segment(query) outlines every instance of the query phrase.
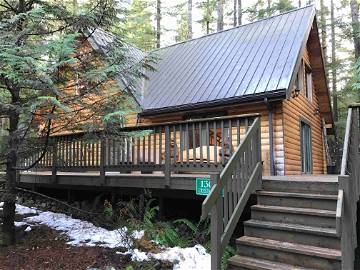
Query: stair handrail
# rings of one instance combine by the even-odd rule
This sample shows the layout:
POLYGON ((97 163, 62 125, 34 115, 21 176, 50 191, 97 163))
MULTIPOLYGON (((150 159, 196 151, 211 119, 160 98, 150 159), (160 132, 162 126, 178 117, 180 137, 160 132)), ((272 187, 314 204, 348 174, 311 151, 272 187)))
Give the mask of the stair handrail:
POLYGON ((212 187, 202 205, 202 214, 201 218, 204 219, 211 213, 211 269, 216 270, 220 269, 220 265, 222 254, 232 235, 249 198, 252 193, 260 188, 262 175, 261 146, 261 131, 260 118, 257 117, 245 137, 222 171, 211 175, 212 187))
POLYGON ((336 215, 336 231, 341 240, 342 262, 342 269, 353 269, 354 265, 355 253, 354 251, 357 245, 356 225, 357 221, 357 203, 359 199, 360 191, 360 157, 359 148, 360 124, 359 120, 360 104, 353 104, 349 106, 348 111, 344 141, 343 152, 340 175, 338 177, 339 188, 336 215))

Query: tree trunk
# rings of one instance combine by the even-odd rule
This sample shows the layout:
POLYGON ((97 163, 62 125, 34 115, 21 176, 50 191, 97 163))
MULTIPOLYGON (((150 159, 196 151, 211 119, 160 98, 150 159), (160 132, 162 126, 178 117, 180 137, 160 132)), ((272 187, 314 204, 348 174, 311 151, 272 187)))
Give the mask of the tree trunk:
POLYGON ((209 20, 210 16, 210 2, 211 1, 207 0, 206 11, 206 34, 209 34, 210 32, 210 20, 209 22, 210 18, 209 20))
POLYGON ((298 7, 301 7, 302 5, 301 0, 299 0, 298 3, 298 7))
POLYGON ((192 39, 193 35, 192 26, 192 0, 188 0, 188 39, 192 39))
POLYGON ((223 0, 218 0, 217 3, 217 31, 219 31, 223 30, 223 0))
POLYGON ((157 0, 156 13, 156 48, 160 48, 161 28, 160 21, 161 23, 161 0, 157 0))
POLYGON ((238 0, 238 25, 242 25, 242 13, 243 15, 242 6, 242 0, 238 0))
POLYGON ((338 120, 338 115, 337 94, 337 84, 336 63, 336 53, 335 26, 334 5, 333 0, 331 0, 331 35, 332 55, 332 62, 331 66, 332 78, 332 89, 333 105, 334 121, 337 122, 338 120))
POLYGON ((233 26, 236 27, 237 23, 237 0, 234 0, 233 7, 233 26))
POLYGON ((325 66, 325 72, 327 77, 328 75, 328 68, 327 49, 327 40, 326 42, 327 34, 326 13, 326 12, 324 4, 324 0, 320 0, 320 21, 321 37, 321 41, 323 54, 325 66))
POLYGON ((271 0, 267 0, 267 13, 270 18, 271 15, 271 0))
MULTIPOLYGON (((15 213, 16 191, 15 189, 16 185, 16 169, 15 169, 17 161, 18 132, 19 112, 12 112, 9 117, 9 138, 8 142, 9 150, 6 161, 6 180, 4 198, 3 213, 2 244, 6 246, 13 245, 15 242, 15 227, 14 223, 15 219, 15 213)), ((15 88, 12 92, 12 104, 16 105, 19 101, 19 90, 15 88)))
POLYGON ((355 51, 355 57, 358 58, 360 57, 360 38, 359 33, 360 35, 359 28, 359 6, 356 0, 351 0, 351 10, 352 22, 353 36, 355 51))
MULTIPOLYGON (((356 60, 359 59, 360 55, 360 33, 359 14, 359 5, 357 1, 358 0, 351 0, 350 4, 351 6, 352 25, 354 46, 355 52, 355 56, 356 60)), ((358 102, 360 102, 360 92, 359 90, 358 97, 358 102)))

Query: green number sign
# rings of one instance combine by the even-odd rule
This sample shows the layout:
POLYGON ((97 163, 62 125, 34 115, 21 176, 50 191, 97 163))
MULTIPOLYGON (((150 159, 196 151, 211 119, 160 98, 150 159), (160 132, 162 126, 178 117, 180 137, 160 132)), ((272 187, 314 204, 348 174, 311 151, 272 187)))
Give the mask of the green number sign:
MULTIPOLYGON (((212 185, 211 180, 208 178, 196 178, 196 195, 207 196, 210 192, 212 185)), ((223 191, 222 189, 221 195, 223 196, 223 191)))

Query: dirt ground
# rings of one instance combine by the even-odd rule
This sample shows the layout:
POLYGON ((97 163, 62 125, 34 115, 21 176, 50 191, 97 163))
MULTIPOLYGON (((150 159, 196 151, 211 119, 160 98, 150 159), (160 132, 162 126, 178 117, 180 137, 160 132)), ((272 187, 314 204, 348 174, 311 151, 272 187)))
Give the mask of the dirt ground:
POLYGON ((113 249, 98 247, 75 247, 66 244, 67 240, 65 236, 56 231, 44 226, 33 226, 31 231, 26 233, 15 246, 0 250, 0 270, 24 269, 25 270, 65 270, 108 269, 128 269, 132 270, 143 269, 172 269, 172 265, 166 265, 162 262, 157 261, 142 263, 137 263, 131 262, 131 255, 126 255, 116 254, 117 251, 123 252, 125 250, 117 249, 113 249))

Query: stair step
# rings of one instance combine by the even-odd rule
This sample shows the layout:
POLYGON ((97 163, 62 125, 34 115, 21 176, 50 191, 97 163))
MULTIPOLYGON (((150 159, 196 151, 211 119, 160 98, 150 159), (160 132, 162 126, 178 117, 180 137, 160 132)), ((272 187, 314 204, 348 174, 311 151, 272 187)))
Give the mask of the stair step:
POLYGON ((252 219, 248 221, 244 222, 245 236, 251 236, 255 237, 264 238, 281 241, 285 240, 289 242, 297 243, 307 245, 312 245, 320 247, 324 247, 328 248, 337 249, 340 247, 340 241, 336 233, 336 230, 331 228, 324 228, 313 226, 308 226, 296 224, 273 222, 257 220, 252 219))
POLYGON ((235 255, 228 260, 229 266, 228 270, 242 269, 263 270, 275 270, 273 269, 280 270, 315 270, 310 268, 296 267, 292 265, 281 263, 250 257, 245 256, 235 255))
POLYGON ((336 211, 337 195, 322 194, 304 193, 285 192, 265 191, 257 191, 258 199, 258 203, 262 205, 280 206, 289 207, 309 208, 318 209, 329 210, 336 211))
POLYGON ((308 177, 300 177, 295 179, 286 177, 280 177, 276 179, 267 179, 265 177, 262 182, 262 186, 263 190, 272 191, 277 191, 306 193, 311 192, 311 193, 328 194, 337 194, 338 190, 338 183, 336 179, 323 179, 319 180, 318 177, 314 178, 308 177))
POLYGON ((317 269, 329 269, 329 270, 341 268, 341 251, 336 249, 330 249, 300 244, 260 238, 244 236, 236 240, 238 247, 239 255, 255 257, 261 259, 269 260, 284 263, 289 263, 317 269))
POLYGON ((276 222, 288 223, 304 225, 308 225, 329 228, 335 228, 336 224, 336 211, 327 210, 319 209, 305 208, 291 207, 281 206, 259 205, 255 205, 251 207, 251 214, 253 219, 258 220, 276 222))
POLYGON ((320 247, 306 245, 294 243, 278 241, 276 240, 267 239, 252 237, 244 236, 237 239, 236 242, 238 244, 244 244, 248 245, 265 247, 269 249, 280 250, 290 251, 294 253, 307 255, 320 257, 329 259, 334 260, 341 260, 341 251, 337 249, 322 248, 320 247))

